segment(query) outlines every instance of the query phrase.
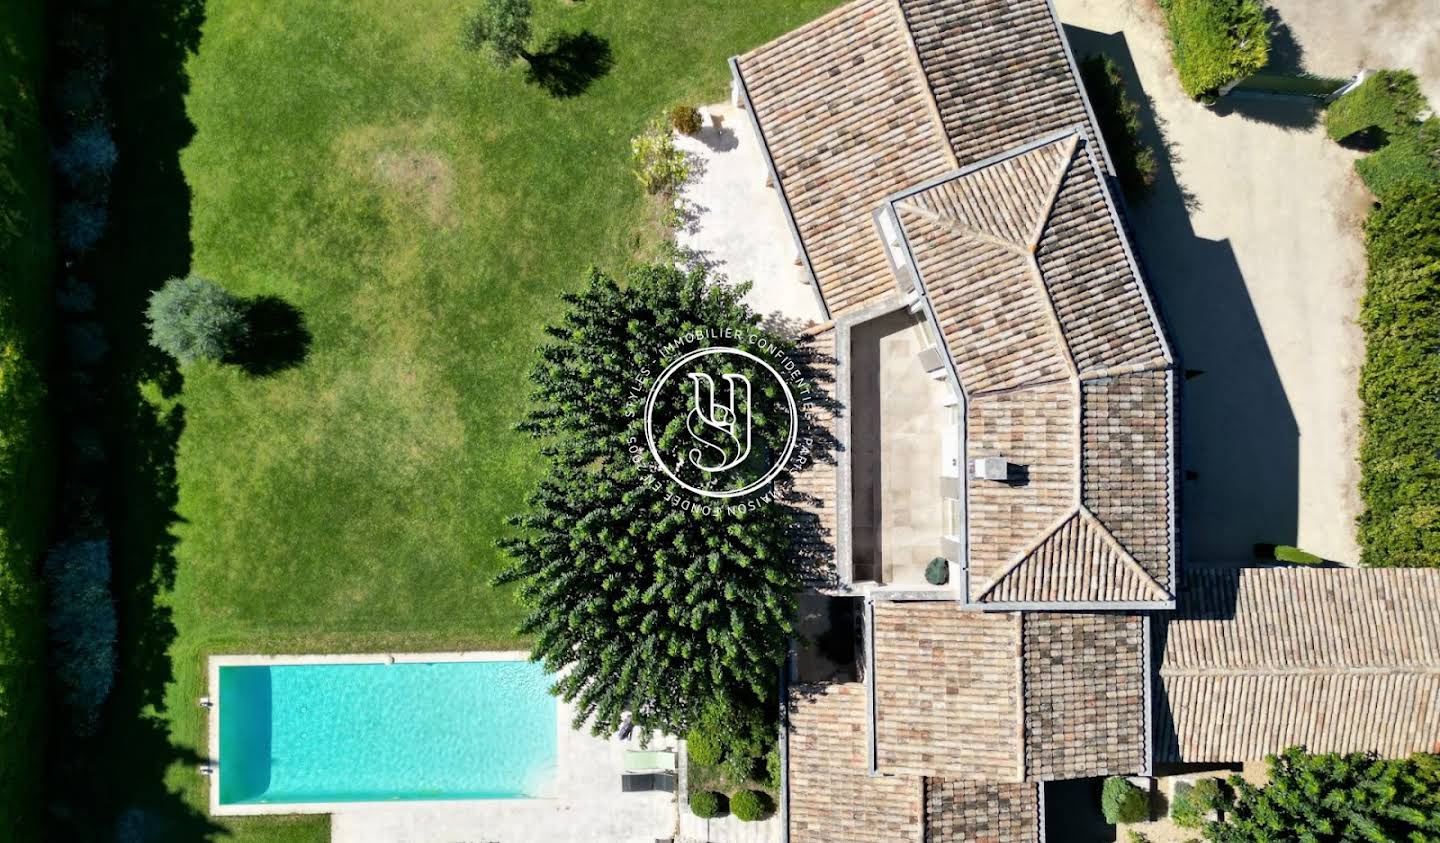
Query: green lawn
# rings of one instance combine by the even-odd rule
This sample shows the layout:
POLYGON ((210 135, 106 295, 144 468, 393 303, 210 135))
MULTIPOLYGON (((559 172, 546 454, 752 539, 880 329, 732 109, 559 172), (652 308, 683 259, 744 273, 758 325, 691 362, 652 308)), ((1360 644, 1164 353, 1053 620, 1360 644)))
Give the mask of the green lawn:
MULTIPOLYGON (((834 0, 789 0, 783 4, 736 4, 727 0, 536 0, 537 44, 556 33, 590 33, 607 43, 614 66, 577 97, 556 98, 525 79, 524 65, 500 72, 458 46, 464 4, 426 0, 210 0, 197 51, 182 68, 190 83, 182 104, 196 132, 141 127, 120 138, 131 206, 110 246, 131 290, 108 301, 118 348, 116 374, 134 403, 117 430, 132 441, 115 484, 135 492, 117 504, 127 535, 118 536, 123 619, 148 625, 145 642, 125 646, 131 675, 149 676, 119 707, 169 732, 163 775, 168 791, 195 808, 203 804, 202 780, 192 770, 203 741, 199 697, 204 656, 217 652, 514 646, 518 610, 511 594, 487 584, 502 563, 494 543, 538 473, 533 445, 512 431, 527 399, 526 373, 543 324, 589 263, 614 264, 644 248, 648 205, 628 170, 628 141, 648 118, 676 100, 716 101, 728 94, 725 58, 817 16, 834 0), (231 367, 197 363, 177 379, 143 349, 134 327, 144 292, 187 265, 243 296, 276 295, 302 312, 312 341, 303 363, 266 378, 231 367), (165 175, 124 156, 161 136, 179 152, 184 183, 146 191, 142 179, 165 175), (156 215, 173 240, 159 256, 144 231, 156 215), (176 208, 189 185, 188 245, 176 208), (156 641, 168 651, 168 664, 155 664, 156 641)), ((325 821, 223 823, 242 841, 327 840, 325 821)), ((181 97, 183 80, 171 85, 132 87, 130 111, 145 114, 181 97)), ((148 10, 130 25, 137 39, 169 45, 148 10)), ((166 796, 144 782, 136 799, 160 812, 166 796)), ((136 60, 118 76, 138 80, 152 69, 136 60)), ((171 21, 186 11, 182 0, 163 0, 171 21)))

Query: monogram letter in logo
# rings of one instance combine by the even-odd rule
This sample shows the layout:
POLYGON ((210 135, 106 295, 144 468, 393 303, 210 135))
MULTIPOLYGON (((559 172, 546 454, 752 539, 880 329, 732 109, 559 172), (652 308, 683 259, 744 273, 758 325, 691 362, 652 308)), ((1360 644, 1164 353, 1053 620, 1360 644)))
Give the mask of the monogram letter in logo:
POLYGON ((749 455, 751 444, 751 394, 749 378, 738 374, 721 374, 726 386, 726 394, 722 400, 717 400, 715 380, 706 373, 687 373, 693 387, 691 410, 686 420, 687 429, 698 446, 687 452, 690 462, 703 471, 710 473, 725 471, 739 465, 749 455))

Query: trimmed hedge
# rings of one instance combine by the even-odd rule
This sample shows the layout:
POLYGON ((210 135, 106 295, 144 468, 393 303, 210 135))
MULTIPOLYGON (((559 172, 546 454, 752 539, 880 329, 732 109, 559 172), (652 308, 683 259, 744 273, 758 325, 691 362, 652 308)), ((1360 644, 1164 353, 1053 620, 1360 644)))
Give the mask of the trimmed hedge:
POLYGON ((730 801, 730 812, 739 820, 749 822, 758 821, 767 817, 773 809, 773 803, 767 794, 753 790, 742 790, 734 795, 730 801))
POLYGON ((701 791, 690 796, 688 801, 691 813, 697 817, 706 819, 716 817, 725 813, 727 809, 727 800, 724 794, 714 791, 701 791))
POLYGON ((1143 198, 1152 188, 1159 168, 1153 150, 1141 141, 1139 135, 1142 125, 1139 115, 1139 104, 1129 98, 1118 66, 1110 57, 1103 54, 1093 54, 1080 61, 1080 73, 1106 145, 1114 161, 1117 178, 1126 197, 1133 201, 1143 198))
POLYGON ((1362 401, 1361 475, 1360 490, 1365 507, 1358 524, 1362 563, 1369 566, 1440 567, 1440 430, 1440 270, 1440 184, 1413 185, 1389 198, 1368 217, 1365 227, 1368 269, 1360 321, 1366 337, 1366 355, 1359 382, 1362 401))
POLYGON ((1170 40, 1172 57, 1183 89, 1192 98, 1213 95, 1224 86, 1252 75, 1266 64, 1269 48, 1269 27, 1259 0, 1157 0, 1165 17, 1170 40))
POLYGON ((1420 116, 1429 108, 1414 74, 1404 70, 1381 70, 1329 106, 1325 114, 1326 131, 1332 139, 1373 148, 1373 153, 1356 161, 1357 171, 1373 193, 1382 198, 1404 192, 1409 186, 1440 181, 1440 118, 1433 116, 1422 121, 1420 116))

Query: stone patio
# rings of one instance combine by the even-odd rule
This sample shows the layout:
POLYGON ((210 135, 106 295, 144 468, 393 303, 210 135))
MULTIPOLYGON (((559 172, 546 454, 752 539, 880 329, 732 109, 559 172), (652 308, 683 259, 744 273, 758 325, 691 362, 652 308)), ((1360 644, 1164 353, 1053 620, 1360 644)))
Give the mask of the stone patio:
POLYGON ((768 186, 765 159, 747 114, 729 105, 704 106, 705 124, 696 137, 678 136, 677 145, 697 159, 699 173, 681 194, 695 216, 677 238, 678 245, 734 282, 755 282, 745 300, 757 311, 794 328, 823 321, 817 294, 809 282, 789 230, 781 198, 776 189, 768 186))

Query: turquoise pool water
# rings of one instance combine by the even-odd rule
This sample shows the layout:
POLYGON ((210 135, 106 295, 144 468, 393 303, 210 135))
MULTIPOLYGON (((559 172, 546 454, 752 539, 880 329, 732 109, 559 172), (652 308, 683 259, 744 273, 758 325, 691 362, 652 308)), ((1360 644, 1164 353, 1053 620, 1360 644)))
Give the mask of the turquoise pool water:
POLYGON ((549 681, 538 664, 513 661, 380 664, 327 664, 220 667, 219 672, 220 800, 221 804, 508 798, 530 797, 545 787, 554 774, 557 724, 556 700, 547 693, 549 681))

